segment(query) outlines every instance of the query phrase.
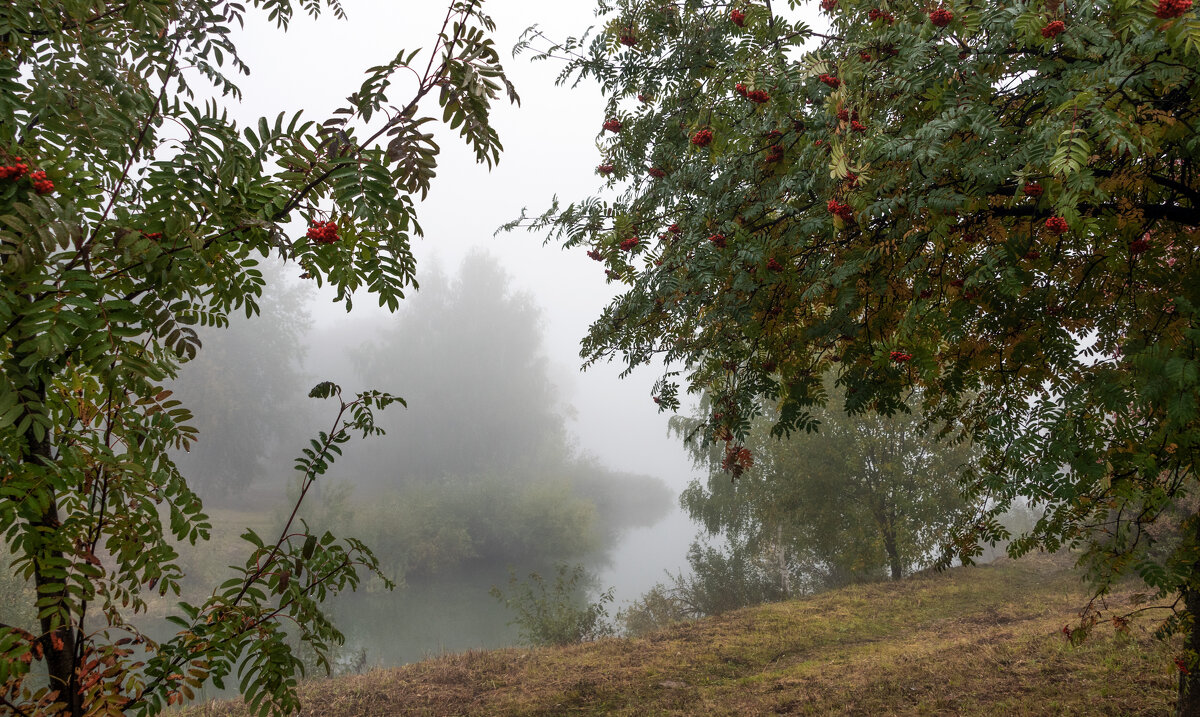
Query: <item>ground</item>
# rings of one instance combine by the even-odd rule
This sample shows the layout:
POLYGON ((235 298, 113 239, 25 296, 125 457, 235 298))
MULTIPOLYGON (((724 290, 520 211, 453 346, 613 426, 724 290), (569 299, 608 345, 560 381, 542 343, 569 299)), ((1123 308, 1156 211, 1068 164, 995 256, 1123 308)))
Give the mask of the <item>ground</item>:
MULTIPOLYGON (((1061 630, 1076 623, 1089 592, 1062 557, 1036 557, 920 575, 897 582, 855 586, 797 600, 745 609, 667 629, 644 638, 606 640, 562 648, 510 649, 446 655, 398 668, 302 684, 303 715, 695 715, 844 714, 867 715, 1170 715, 1177 679, 1173 658, 1180 644, 1155 639, 1153 617, 1134 622, 1127 632, 1117 632, 1109 622, 1099 624, 1081 645, 1073 646, 1061 630)), ((246 714, 237 702, 201 704, 186 713, 191 717, 246 714)), ((1133 586, 1108 598, 1108 609, 1122 613, 1129 605, 1133 586)))

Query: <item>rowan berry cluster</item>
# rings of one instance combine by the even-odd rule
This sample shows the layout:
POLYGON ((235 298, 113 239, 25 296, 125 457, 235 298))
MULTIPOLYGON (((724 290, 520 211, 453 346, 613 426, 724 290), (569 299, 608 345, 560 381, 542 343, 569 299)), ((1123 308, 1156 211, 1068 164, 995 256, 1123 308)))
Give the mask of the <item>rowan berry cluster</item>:
POLYGON ((941 7, 929 12, 929 18, 932 24, 940 28, 944 27, 950 24, 954 17, 953 13, 948 9, 941 7))
POLYGON ((1037 250, 1032 249, 1027 251, 1024 257, 1027 260, 1035 260, 1041 257, 1041 253, 1037 250))
POLYGON ((1057 216, 1052 216, 1046 220, 1045 225, 1047 230, 1055 234, 1061 234, 1065 233, 1069 230, 1069 226, 1067 222, 1063 217, 1057 216))
POLYGON ((673 223, 668 229, 669 232, 678 235, 682 234, 682 230, 677 223, 673 223))
POLYGON ((1150 242, 1147 235, 1144 236, 1129 243, 1129 248, 1130 254, 1136 255, 1137 254, 1143 253, 1150 248, 1150 242))
POLYGON ((620 35, 619 40, 621 44, 631 47, 636 46, 638 42, 636 36, 631 33, 624 33, 620 35))
POLYGON ((337 226, 335 222, 318 220, 312 223, 307 231, 307 238, 319 244, 330 244, 338 241, 337 226))
POLYGON ((769 257, 767 264, 767 267, 770 271, 779 272, 783 270, 783 266, 773 257, 769 257))
POLYGON ((599 251, 595 249, 587 251, 587 256, 592 259, 596 261, 603 261, 603 257, 599 251))
POLYGON ((837 0, 821 0, 820 5, 821 9, 827 12, 832 13, 835 9, 837 5, 837 0))
POLYGON ((844 204, 835 199, 830 199, 827 203, 827 208, 829 212, 847 221, 853 217, 853 210, 848 204, 844 204))
POLYGON ((723 250, 727 245, 727 239, 724 234, 714 234, 708 237, 708 241, 718 248, 723 250))
POLYGON ((890 351, 890 359, 898 363, 902 363, 910 361, 914 356, 911 354, 899 351, 890 351))
POLYGON ((771 163, 777 162, 782 160, 784 156, 784 149, 782 145, 778 144, 773 144, 768 149, 765 159, 766 162, 771 163))
POLYGON ((619 248, 624 251, 631 251, 639 245, 639 238, 635 236, 623 240, 619 245, 619 248))
POLYGON ((770 100, 770 96, 766 91, 759 89, 747 91, 744 96, 749 100, 757 104, 762 104, 770 100))
POLYGON ((852 120, 850 126, 852 131, 859 132, 863 132, 866 130, 866 126, 856 119, 852 120))
POLYGON ((648 170, 649 175, 653 178, 660 179, 666 176, 666 171, 661 168, 653 167, 648 170))
POLYGON ((872 8, 868 14, 869 21, 873 22, 880 19, 884 20, 889 24, 894 24, 896 17, 891 13, 878 8, 872 8))
POLYGON ((1066 29, 1065 23, 1061 20, 1055 20, 1044 26, 1041 30, 1041 34, 1044 38, 1051 39, 1064 32, 1066 29))
POLYGON ((21 157, 13 157, 14 162, 12 165, 0 166, 0 180, 18 179, 23 176, 28 172, 28 165, 23 161, 21 157))
POLYGON ((56 188, 52 181, 48 179, 44 171, 38 170, 30 174, 30 179, 34 189, 37 193, 42 195, 51 193, 56 188))
POLYGON ((853 188, 857 188, 859 185, 859 176, 855 173, 851 171, 848 171, 845 179, 849 187, 853 188))
POLYGON ((1193 3, 1193 0, 1160 0, 1155 9, 1155 16, 1161 19, 1170 19, 1177 18, 1188 12, 1193 3))
POLYGON ((827 74, 821 74, 818 78, 820 81, 832 88, 836 89, 841 85, 841 80, 834 76, 827 74))
POLYGON ((622 128, 622 124, 617 118, 608 118, 603 124, 603 129, 615 133, 619 132, 622 128))
POLYGON ((873 58, 869 52, 863 51, 860 54, 860 59, 865 62, 871 62, 873 58))
POLYGON ((702 129, 694 133, 691 138, 691 143, 699 147, 705 147, 709 145, 713 138, 713 134, 712 129, 702 129))
POLYGON ((1024 185, 1023 190, 1024 194, 1028 197, 1035 198, 1041 197, 1044 192, 1043 186, 1036 182, 1032 182, 1024 185))
POLYGON ((745 12, 739 9, 733 9, 730 14, 730 19, 732 23, 739 27, 744 27, 745 21, 745 12))

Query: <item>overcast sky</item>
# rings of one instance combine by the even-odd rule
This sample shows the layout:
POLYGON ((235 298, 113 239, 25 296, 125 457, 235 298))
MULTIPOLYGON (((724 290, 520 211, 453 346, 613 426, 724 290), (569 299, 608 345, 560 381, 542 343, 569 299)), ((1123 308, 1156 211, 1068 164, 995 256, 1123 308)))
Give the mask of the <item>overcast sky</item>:
MULTIPOLYGON (((620 382, 616 364, 579 373, 578 342, 615 291, 605 283, 603 268, 582 254, 542 245, 542 237, 519 232, 492 237, 497 227, 518 215, 524 205, 537 212, 548 206, 555 193, 571 201, 594 193, 602 184, 594 171, 599 159, 596 140, 603 118, 603 99, 593 84, 572 90, 553 86, 560 66, 511 57, 511 49, 522 31, 535 22, 554 37, 580 32, 594 22, 591 0, 556 2, 509 2, 485 3, 499 27, 493 37, 522 99, 520 108, 500 104, 493 120, 505 148, 499 166, 488 173, 454 135, 439 137, 442 153, 432 191, 417 213, 427 236, 415 244, 419 280, 435 262, 452 272, 466 253, 480 247, 490 251, 514 279, 515 288, 530 292, 544 312, 547 350, 576 414, 572 428, 581 446, 613 468, 655 474, 677 489, 685 486, 692 470, 678 443, 665 437, 667 416, 658 414, 649 392, 656 374, 649 370, 620 382)), ((238 44, 253 73, 239 82, 245 95, 239 114, 248 120, 284 109, 304 109, 314 119, 326 118, 361 82, 363 70, 391 59, 400 48, 429 47, 441 23, 445 7, 438 2, 412 3, 348 0, 345 5, 350 20, 296 18, 286 35, 273 30, 260 18, 249 23, 238 44)), ((356 302, 354 316, 348 317, 326 299, 316 311, 318 321, 367 321, 375 312, 366 296, 356 302)), ((392 96, 399 104, 407 101, 412 86, 404 73, 396 75, 392 96)), ((387 387, 402 394, 404 387, 387 387)))

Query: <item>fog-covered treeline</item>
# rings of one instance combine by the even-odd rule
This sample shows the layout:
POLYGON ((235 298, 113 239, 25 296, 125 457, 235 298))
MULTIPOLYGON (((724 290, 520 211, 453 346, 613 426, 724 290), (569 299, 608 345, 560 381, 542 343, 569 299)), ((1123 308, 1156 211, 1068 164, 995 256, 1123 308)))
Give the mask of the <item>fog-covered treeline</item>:
MULTIPOLYGON (((624 529, 653 524, 670 508, 671 492, 656 478, 612 471, 574 448, 568 426, 570 402, 550 377, 554 369, 543 351, 540 312, 528 296, 512 290, 507 277, 489 254, 475 253, 451 271, 433 267, 398 312, 367 321, 313 320, 314 292, 284 275, 269 284, 283 288, 262 298, 262 315, 204 335, 205 348, 173 387, 194 411, 203 439, 180 459, 208 500, 218 527, 224 514, 281 523, 277 498, 290 488, 290 457, 321 421, 304 397, 315 381, 329 378, 351 386, 376 388, 403 396, 407 403, 379 416, 388 435, 350 451, 307 501, 300 516, 311 529, 356 537, 372 547, 388 574, 402 583, 396 594, 374 590, 340 599, 333 612, 356 650, 365 649, 368 663, 412 660, 431 650, 507 642, 515 637, 506 611, 486 594, 512 571, 549 570, 560 561, 599 567, 624 529)), ((217 574, 220 538, 209 565, 202 561, 188 566, 193 574, 217 574)))

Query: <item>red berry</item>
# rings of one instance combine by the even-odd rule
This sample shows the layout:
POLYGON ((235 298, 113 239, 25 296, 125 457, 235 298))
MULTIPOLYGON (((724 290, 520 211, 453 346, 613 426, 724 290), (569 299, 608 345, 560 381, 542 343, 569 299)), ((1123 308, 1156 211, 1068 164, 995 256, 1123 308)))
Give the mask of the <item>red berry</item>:
POLYGON ((338 241, 340 238, 337 233, 337 225, 331 221, 315 221, 310 226, 307 232, 307 237, 315 242, 319 244, 330 244, 338 241))
POLYGON ((820 6, 824 11, 832 13, 837 5, 837 0, 821 0, 820 6))
POLYGON ((1035 260, 1041 257, 1040 251, 1031 249, 1024 256, 1025 259, 1030 260, 1035 260))
POLYGON ((653 178, 660 179, 666 176, 666 171, 660 168, 653 167, 648 170, 649 175, 653 178))
POLYGON ((1067 222, 1064 218, 1057 216, 1052 216, 1046 220, 1045 227, 1052 233, 1061 235, 1069 230, 1069 226, 1067 222))
POLYGON ((631 47, 637 45, 638 41, 635 35, 631 33, 625 33, 620 35, 619 40, 621 44, 631 47))
POLYGON ((751 101, 758 104, 766 103, 770 99, 770 95, 763 90, 757 90, 757 89, 748 92, 745 96, 751 101))
POLYGON ((858 175, 853 172, 848 171, 845 179, 851 188, 857 188, 859 184, 859 179, 858 175))
POLYGON ((837 113, 837 119, 844 122, 849 121, 850 117, 849 111, 845 109, 840 109, 837 113))
POLYGON ((892 13, 884 11, 879 8, 872 8, 868 14, 869 21, 873 22, 879 19, 883 19, 889 24, 893 24, 895 21, 895 17, 892 13))
POLYGON ((1161 19, 1171 19, 1179 17, 1186 13, 1192 6, 1194 0, 1160 0, 1155 9, 1155 16, 1161 19))
POLYGON ((1145 235, 1143 237, 1133 241, 1129 245, 1130 254, 1135 255, 1146 252, 1150 247, 1150 241, 1145 235))
POLYGON ((614 166, 610 164, 602 164, 597 166, 597 172, 602 175, 606 176, 610 174, 614 171, 614 166))
POLYGON ((622 128, 622 124, 617 118, 608 118, 603 125, 603 129, 617 134, 622 128))
POLYGON ((743 83, 737 83, 735 86, 735 92, 744 97, 748 96, 748 91, 746 85, 743 83))
POLYGON ((863 132, 866 130, 866 126, 857 120, 852 120, 851 125, 851 129, 856 132, 863 132))
POLYGON ((708 241, 718 248, 722 249, 726 247, 727 241, 725 235, 717 233, 719 234, 714 234, 708 237, 708 241))
POLYGON ((739 9, 733 9, 730 14, 730 19, 737 27, 744 27, 745 19, 745 13, 739 9))
POLYGON ((668 229, 668 231, 674 234, 678 235, 682 233, 681 229, 677 223, 673 223, 668 229))
POLYGON ((840 79, 834 76, 827 74, 821 74, 818 79, 830 87, 835 89, 839 87, 841 83, 840 79))
POLYGON ((619 245, 620 249, 624 251, 631 251, 639 245, 639 238, 635 236, 622 241, 619 245))
POLYGON ((595 249, 587 251, 587 256, 596 261, 602 261, 603 257, 599 251, 595 249))
POLYGON ((779 272, 783 270, 783 266, 773 257, 768 259, 767 268, 772 271, 779 272))
POLYGON ((899 363, 903 363, 910 360, 914 357, 910 354, 899 351, 890 351, 890 358, 894 361, 899 363))
POLYGON ((784 156, 784 148, 778 144, 769 146, 767 155, 765 159, 766 162, 771 163, 782 160, 784 156))
POLYGON ((1056 20, 1049 23, 1041 29, 1041 34, 1044 38, 1051 39, 1064 32, 1066 28, 1064 22, 1060 20, 1056 20))
POLYGON ((935 26, 941 28, 949 25, 952 21, 954 16, 952 12, 946 8, 942 7, 929 12, 929 19, 935 26))
POLYGON ((713 138, 713 132, 709 129, 705 128, 698 131, 691 136, 691 144, 701 147, 705 147, 709 145, 713 138))
POLYGON ((637 96, 638 101, 644 104, 647 104, 651 102, 651 98, 641 93, 640 92, 637 96))
POLYGON ((1037 198, 1043 195, 1044 189, 1039 183, 1035 182, 1024 184, 1023 191, 1026 196, 1033 198, 1037 198))
POLYGON ((864 51, 860 53, 860 59, 865 62, 869 62, 872 61, 872 55, 868 52, 864 51))
POLYGON ((849 205, 840 203, 835 199, 830 199, 827 203, 827 208, 830 213, 834 214, 844 220, 849 221, 853 216, 853 210, 849 205))

